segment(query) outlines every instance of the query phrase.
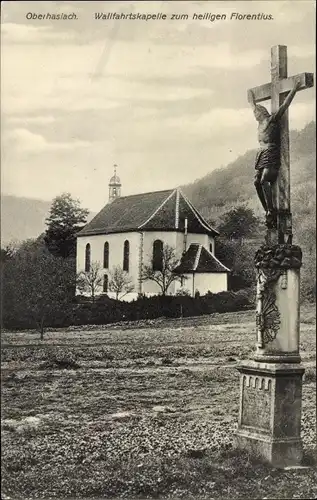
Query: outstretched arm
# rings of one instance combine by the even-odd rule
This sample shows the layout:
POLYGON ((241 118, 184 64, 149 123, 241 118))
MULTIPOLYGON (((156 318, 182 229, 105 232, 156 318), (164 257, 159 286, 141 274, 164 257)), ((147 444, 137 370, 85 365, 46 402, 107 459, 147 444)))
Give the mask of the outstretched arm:
POLYGON ((277 112, 272 115, 272 119, 275 120, 279 120, 286 110, 287 110, 291 103, 295 95, 301 84, 300 80, 296 80, 293 88, 289 93, 283 103, 279 108, 277 112))
POLYGON ((248 90, 247 97, 248 95, 248 101, 254 112, 256 106, 254 93, 253 92, 252 90, 248 90))

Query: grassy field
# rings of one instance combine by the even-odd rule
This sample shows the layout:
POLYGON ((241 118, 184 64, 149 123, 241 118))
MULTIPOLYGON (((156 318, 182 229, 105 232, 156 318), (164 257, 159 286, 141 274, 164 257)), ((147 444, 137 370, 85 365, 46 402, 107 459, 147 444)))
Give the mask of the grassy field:
POLYGON ((120 325, 51 331, 46 333, 42 343, 37 332, 2 333, 2 498, 7 499, 96 498, 237 499, 317 498, 317 477, 314 457, 316 442, 315 394, 316 388, 315 311, 310 307, 302 309, 301 332, 301 353, 306 372, 303 388, 302 433, 306 463, 311 467, 294 470, 275 470, 234 449, 233 438, 238 417, 239 379, 236 364, 252 354, 255 341, 253 312, 235 313, 182 320, 159 320, 139 325, 120 325))

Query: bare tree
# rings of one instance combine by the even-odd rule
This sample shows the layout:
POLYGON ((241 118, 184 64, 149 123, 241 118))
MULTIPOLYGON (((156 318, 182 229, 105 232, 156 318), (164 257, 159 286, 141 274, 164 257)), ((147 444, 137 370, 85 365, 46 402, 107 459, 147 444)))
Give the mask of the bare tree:
POLYGON ((178 274, 174 273, 174 270, 179 263, 179 259, 175 256, 175 250, 168 244, 163 245, 161 263, 160 269, 155 269, 155 266, 153 266, 153 259, 150 265, 144 265, 142 273, 141 281, 148 281, 146 280, 154 281, 160 288, 162 296, 165 296, 170 286, 174 282, 180 282, 184 279, 186 279, 185 276, 178 274))
POLYGON ((110 274, 109 289, 110 291, 115 293, 116 300, 120 300, 126 295, 134 290, 134 286, 131 279, 126 271, 125 271, 119 266, 114 266, 110 274))
POLYGON ((84 271, 80 272, 77 276, 77 288, 79 292, 89 294, 94 302, 96 294, 102 288, 103 282, 103 276, 101 272, 101 266, 99 262, 93 261, 91 264, 89 271, 84 271))

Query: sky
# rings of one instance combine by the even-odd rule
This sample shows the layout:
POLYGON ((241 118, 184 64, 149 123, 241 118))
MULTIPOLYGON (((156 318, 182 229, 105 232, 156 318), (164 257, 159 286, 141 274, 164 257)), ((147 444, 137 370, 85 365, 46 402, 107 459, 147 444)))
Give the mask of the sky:
MULTIPOLYGON (((50 200, 64 192, 69 192, 90 210, 99 211, 108 202, 108 184, 115 163, 122 183, 122 195, 168 189, 189 183, 233 161, 248 150, 257 147, 257 126, 246 99, 247 89, 270 82, 270 49, 277 44, 288 46, 288 75, 315 71, 315 4, 312 0, 266 1, 166 1, 116 2, 71 1, 55 2, 3 1, 1 7, 1 181, 2 193, 46 200, 50 200), (167 19, 135 20, 97 20, 95 13, 165 14, 167 19), (230 19, 232 13, 272 15, 272 20, 254 20, 230 19), (40 15, 76 14, 76 19, 38 19, 40 15), (226 19, 216 20, 192 18, 207 13, 225 15, 226 19), (172 14, 180 15, 181 19, 172 19, 172 14)), ((308 89, 297 94, 290 110, 290 128, 300 129, 315 118, 315 90, 308 89)), ((254 165, 249 165, 252 178, 254 165)))

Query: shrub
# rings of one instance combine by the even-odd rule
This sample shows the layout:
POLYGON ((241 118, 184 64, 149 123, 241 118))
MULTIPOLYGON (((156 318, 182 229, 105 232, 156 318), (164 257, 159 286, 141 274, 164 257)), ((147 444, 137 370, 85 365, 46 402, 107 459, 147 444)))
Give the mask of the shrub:
MULTIPOLYGON (((247 289, 235 292, 231 291, 216 293, 209 292, 204 296, 198 296, 194 298, 188 295, 166 296, 159 295, 150 297, 142 296, 131 302, 118 301, 105 296, 97 297, 94 302, 88 299, 81 297, 76 299, 69 314, 57 318, 53 318, 49 326, 54 327, 60 327, 72 325, 85 325, 89 324, 98 325, 113 323, 124 321, 153 320, 160 317, 173 318, 198 316, 208 314, 230 312, 248 309, 254 307, 254 289, 247 289)), ((20 323, 16 322, 16 328, 32 328, 31 324, 20 323)))

